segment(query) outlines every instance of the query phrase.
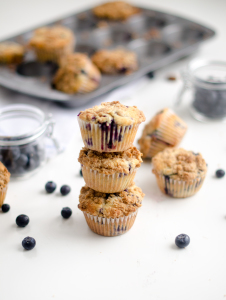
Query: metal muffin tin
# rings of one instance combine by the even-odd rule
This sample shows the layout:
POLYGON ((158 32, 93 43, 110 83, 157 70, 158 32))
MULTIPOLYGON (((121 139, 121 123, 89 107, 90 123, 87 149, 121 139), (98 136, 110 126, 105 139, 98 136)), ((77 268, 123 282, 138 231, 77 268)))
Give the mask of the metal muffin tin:
MULTIPOLYGON (((51 83, 53 75, 56 70, 55 66, 50 63, 42 64, 35 62, 35 57, 32 52, 28 52, 25 57, 24 62, 15 69, 10 68, 7 66, 0 66, 0 84, 10 89, 33 96, 63 103, 74 107, 83 105, 95 98, 117 87, 121 86, 146 74, 162 67, 192 53, 197 49, 201 42, 214 36, 215 32, 211 29, 192 21, 166 13, 144 8, 140 8, 142 13, 133 16, 125 21, 118 21, 102 20, 95 17, 90 9, 44 25, 63 25, 72 29, 76 36, 76 42, 75 51, 82 52, 92 55, 96 50, 104 48, 111 49, 120 46, 137 53, 139 65, 138 70, 130 75, 102 75, 102 79, 100 85, 95 91, 85 94, 79 94, 69 95, 53 89, 51 83)), ((33 33, 34 29, 13 37, 7 40, 14 41, 26 45, 33 33)))

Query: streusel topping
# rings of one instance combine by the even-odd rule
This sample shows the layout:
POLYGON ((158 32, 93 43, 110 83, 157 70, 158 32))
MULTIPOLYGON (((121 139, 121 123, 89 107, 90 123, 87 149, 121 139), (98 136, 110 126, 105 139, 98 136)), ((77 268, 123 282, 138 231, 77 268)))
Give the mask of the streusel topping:
POLYGON ((88 148, 84 147, 80 152, 78 160, 84 166, 97 171, 104 174, 109 175, 116 173, 123 173, 128 174, 134 171, 134 169, 139 168, 141 164, 142 160, 141 158, 142 154, 140 152, 136 147, 132 147, 122 152, 102 152, 102 153, 88 149, 88 148))
POLYGON ((185 150, 181 148, 177 149, 172 149, 168 148, 163 151, 158 153, 152 160, 153 168, 152 173, 160 175, 168 176, 173 179, 179 180, 183 180, 187 181, 192 180, 198 177, 204 177, 207 171, 207 166, 205 161, 200 153, 193 153, 195 152, 185 150))
POLYGON ((128 3, 121 1, 115 1, 113 2, 108 2, 98 6, 93 9, 94 14, 98 17, 101 18, 105 18, 115 20, 124 20, 131 16, 140 12, 141 11, 137 8, 132 6, 128 3))
POLYGON ((87 186, 82 187, 79 198, 79 202, 78 208, 83 211, 92 215, 101 217, 112 218, 117 218, 129 215, 131 213, 135 212, 138 208, 142 206, 142 202, 144 195, 141 189, 133 184, 125 190, 121 192, 117 193, 108 194, 95 191, 87 186))
POLYGON ((138 124, 145 121, 145 117, 142 111, 141 111, 135 106, 126 106, 122 104, 118 101, 115 101, 111 102, 105 102, 100 104, 102 105, 95 106, 84 111, 80 111, 79 118, 85 121, 95 123, 105 123, 109 124, 114 120, 115 124, 127 126, 126 125, 138 124))
POLYGON ((5 166, 0 162, 0 191, 4 189, 8 183, 10 179, 10 174, 5 166))

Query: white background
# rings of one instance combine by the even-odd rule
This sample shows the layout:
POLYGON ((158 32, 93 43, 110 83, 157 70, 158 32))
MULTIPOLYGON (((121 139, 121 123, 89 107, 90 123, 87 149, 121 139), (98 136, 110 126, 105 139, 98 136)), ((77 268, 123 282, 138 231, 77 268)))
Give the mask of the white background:
MULTIPOLYGON (((6 203, 11 204, 11 211, 6 214, 0 213, 0 300, 45 300, 50 299, 71 300, 112 299, 192 300, 218 300, 226 298, 226 203, 225 178, 217 180, 214 176, 215 170, 220 167, 226 169, 226 150, 225 125, 220 123, 202 124, 192 119, 185 103, 178 112, 188 124, 189 129, 182 143, 184 148, 202 153, 209 166, 206 182, 200 192, 194 197, 181 200, 172 199, 162 195, 155 183, 155 179, 151 172, 151 165, 144 162, 136 177, 136 184, 141 187, 146 195, 134 226, 126 235, 114 238, 101 237, 91 232, 85 222, 83 215, 77 208, 79 192, 84 182, 79 175, 80 168, 77 159, 82 143, 77 123, 67 128, 73 137, 66 151, 50 162, 38 174, 26 181, 14 181, 10 182, 6 203), (174 244, 175 236, 183 232, 190 236, 191 242, 188 248, 180 250, 174 244), (24 251, 21 245, 22 239, 28 235, 34 237, 37 242, 36 248, 31 251, 24 251), (15 223, 16 216, 23 213, 30 217, 30 224, 25 228, 18 228, 15 223), (57 193, 45 195, 44 186, 48 180, 54 180, 58 186, 57 193), (73 209, 73 216, 67 220, 61 219, 60 212, 65 205, 73 209), (69 184, 73 191, 66 197, 59 196, 59 187, 64 184, 69 184)), ((48 0, 30 1, 0 0, 0 38, 6 37, 54 18, 94 5, 97 1, 87 0, 79 1, 66 0, 62 1, 48 0)), ((186 1, 172 0, 152 1, 144 0, 137 3, 179 14, 199 21, 216 29, 218 33, 217 37, 203 45, 197 55, 225 59, 226 39, 226 0, 192 0, 186 1)), ((148 120, 160 109, 166 106, 172 107, 181 86, 181 81, 170 82, 165 79, 167 75, 173 73, 178 74, 188 60, 183 60, 157 72, 155 80, 144 79, 132 96, 119 98, 121 102, 127 105, 136 105, 144 111, 148 120)), ((76 116, 78 109, 67 112, 76 116)), ((65 118, 67 111, 62 108, 62 114, 65 118)), ((142 125, 137 136, 141 135, 142 125)), ((6 103, 0 98, 0 104, 6 103)), ((45 105, 40 101, 39 106, 45 105)))

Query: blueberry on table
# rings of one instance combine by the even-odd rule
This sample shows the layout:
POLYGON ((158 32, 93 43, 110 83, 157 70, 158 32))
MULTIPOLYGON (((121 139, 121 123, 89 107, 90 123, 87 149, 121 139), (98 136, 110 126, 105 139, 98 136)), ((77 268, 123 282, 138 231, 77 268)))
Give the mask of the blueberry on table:
POLYGON ((182 248, 184 248, 188 246, 190 242, 190 237, 188 235, 184 234, 181 234, 177 236, 175 240, 175 245, 176 243, 177 247, 182 248))
POLYGON ((80 176, 83 177, 82 169, 80 169, 80 176))
POLYGON ((31 250, 35 247, 36 243, 35 239, 31 237, 28 237, 24 238, 22 242, 22 247, 23 245, 24 249, 29 250, 31 250))
POLYGON ((56 184, 54 182, 50 181, 46 183, 45 188, 47 193, 53 193, 54 192, 56 188, 56 184))
POLYGON ((10 205, 8 204, 3 204, 1 208, 3 213, 7 213, 10 209, 10 205))
POLYGON ((155 77, 155 73, 152 71, 146 74, 148 78, 153 79, 155 77))
POLYGON ((60 190, 61 194, 64 196, 65 196, 70 193, 71 189, 68 185, 63 185, 60 190))
POLYGON ((68 207, 64 207, 61 212, 62 217, 66 219, 68 219, 72 214, 72 210, 68 207))
POLYGON ((225 171, 221 169, 220 169, 216 171, 216 176, 217 178, 221 178, 225 176, 225 171))
POLYGON ((19 215, 16 219, 16 224, 20 227, 26 227, 28 225, 29 221, 29 217, 26 215, 23 214, 19 215))

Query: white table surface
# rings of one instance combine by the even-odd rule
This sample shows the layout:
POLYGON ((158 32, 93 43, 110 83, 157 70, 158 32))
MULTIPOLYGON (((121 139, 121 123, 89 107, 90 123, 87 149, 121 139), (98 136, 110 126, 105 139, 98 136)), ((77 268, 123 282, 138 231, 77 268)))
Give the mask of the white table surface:
MULTIPOLYGON (((78 126, 67 129, 73 131, 73 137, 66 151, 50 162, 36 175, 25 181, 10 181, 6 202, 11 205, 11 211, 5 214, 0 213, 0 300, 42 300, 53 299, 66 300, 117 299, 168 300, 220 300, 226 298, 226 205, 225 178, 217 180, 214 176, 215 170, 220 167, 226 169, 226 148, 225 125, 220 123, 206 124, 200 123, 192 119, 185 104, 179 109, 179 113, 189 125, 189 129, 181 145, 185 148, 201 152, 208 163, 209 169, 203 188, 194 197, 181 200, 172 199, 161 194, 157 186, 151 171, 151 164, 143 163, 136 177, 136 184, 141 187, 146 195, 133 228, 124 236, 113 238, 98 236, 90 231, 81 212, 77 209, 79 192, 84 183, 79 174, 80 167, 77 159, 82 143, 78 126), (175 236, 183 232, 190 236, 191 242, 188 248, 180 250, 174 244, 175 236), (36 248, 31 251, 24 251, 21 245, 22 239, 27 236, 35 237, 37 243, 36 248), (15 223, 16 216, 23 213, 30 217, 30 224, 25 228, 18 228, 15 223), (50 180, 56 181, 58 187, 57 192, 47 196, 43 186, 50 180), (65 205, 73 209, 73 216, 67 220, 62 219, 60 212, 65 205), (64 184, 69 184, 73 191, 66 197, 59 196, 59 187, 64 184)), ((98 2, 90 0, 77 1, 73 0, 56 1, 50 0, 28 1, 0 0, 0 38, 16 33, 54 18, 93 5, 98 2)), ((144 4, 186 16, 197 20, 215 28, 218 32, 217 37, 203 45, 197 55, 225 59, 226 39, 225 0, 191 0, 187 1, 171 0, 154 1, 144 0, 138 4, 144 4)), ((165 79, 168 73, 178 73, 188 60, 184 60, 158 71, 154 80, 143 79, 143 85, 131 97, 119 99, 127 105, 136 105, 144 111, 148 121, 157 110, 167 106, 172 106, 182 81, 170 82, 165 79)), ((142 125, 138 132, 137 137, 141 135, 142 125)))

